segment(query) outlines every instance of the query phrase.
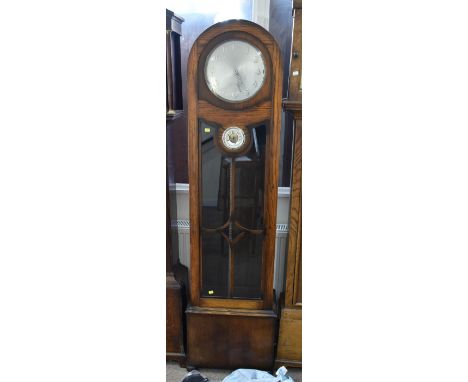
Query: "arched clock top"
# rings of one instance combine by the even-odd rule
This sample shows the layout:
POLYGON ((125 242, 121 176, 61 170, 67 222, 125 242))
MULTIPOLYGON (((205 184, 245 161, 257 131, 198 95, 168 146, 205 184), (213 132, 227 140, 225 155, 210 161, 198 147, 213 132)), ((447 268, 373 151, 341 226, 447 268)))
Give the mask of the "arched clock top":
POLYGON ((254 107, 271 100, 277 80, 277 72, 281 72, 281 67, 280 51, 278 45, 271 35, 261 26, 246 20, 231 20, 216 24, 208 29, 198 37, 193 46, 189 57, 188 68, 188 76, 195 79, 195 94, 197 100, 207 102, 211 105, 228 110, 243 110, 254 107), (224 81, 223 88, 219 87, 219 81, 224 81))

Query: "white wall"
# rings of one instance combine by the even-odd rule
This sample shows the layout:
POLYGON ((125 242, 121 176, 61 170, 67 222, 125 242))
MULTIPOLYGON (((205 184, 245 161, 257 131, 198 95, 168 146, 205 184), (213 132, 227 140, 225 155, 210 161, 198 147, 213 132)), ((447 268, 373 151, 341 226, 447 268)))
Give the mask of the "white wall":
MULTIPOLYGON (((177 220, 189 220, 189 185, 186 183, 176 183, 171 190, 176 192, 177 210, 177 220)), ((288 224, 289 216, 289 207, 290 187, 278 187, 277 221, 277 224, 288 224)))
POLYGON ((262 26, 269 31, 269 20, 270 4, 270 0, 253 0, 252 5, 252 21, 262 26))

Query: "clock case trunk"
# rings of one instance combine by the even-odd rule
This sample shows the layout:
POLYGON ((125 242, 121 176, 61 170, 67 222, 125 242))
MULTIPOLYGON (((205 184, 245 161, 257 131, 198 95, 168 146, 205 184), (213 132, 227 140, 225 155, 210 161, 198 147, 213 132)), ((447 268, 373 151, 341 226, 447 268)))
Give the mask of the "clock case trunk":
POLYGON ((277 310, 274 298, 273 281, 275 246, 277 197, 281 116, 281 98, 282 76, 280 49, 270 33, 257 24, 243 20, 231 20, 214 25, 201 34, 192 47, 188 63, 188 111, 190 210, 190 245, 191 249, 190 284, 190 303, 186 311, 187 319, 187 338, 188 366, 193 367, 234 368, 241 367, 271 369, 274 363, 275 337, 277 326, 277 310), (264 124, 266 131, 266 150, 264 172, 263 213, 263 241, 261 271, 261 297, 255 299, 239 298, 214 298, 202 295, 201 196, 201 171, 200 122, 204 122, 225 126, 237 126, 244 128, 264 124), (209 52, 219 43, 233 39, 240 39, 254 45, 262 52, 266 65, 266 77, 263 85, 256 95, 245 101, 234 103, 223 101, 210 92, 204 80, 204 65, 209 52))

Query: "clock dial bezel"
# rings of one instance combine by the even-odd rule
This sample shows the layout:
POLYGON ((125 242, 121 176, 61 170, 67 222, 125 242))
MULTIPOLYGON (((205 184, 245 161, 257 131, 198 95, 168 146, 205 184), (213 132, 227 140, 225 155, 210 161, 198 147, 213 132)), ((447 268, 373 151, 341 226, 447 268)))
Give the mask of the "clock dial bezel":
POLYGON ((246 138, 245 134, 242 129, 236 126, 235 126, 225 129, 222 135, 222 142, 227 150, 236 150, 241 149, 245 142, 246 142, 246 138), (234 141, 231 139, 233 135, 236 135, 236 140, 234 141))
POLYGON ((216 136, 215 142, 218 147, 225 155, 230 156, 236 156, 243 155, 249 151, 252 145, 252 140, 250 128, 245 126, 233 125, 227 126, 220 126, 217 131, 216 136), (228 130, 234 128, 240 129, 243 133, 245 138, 243 144, 238 147, 234 148, 227 147, 224 143, 223 138, 224 133, 228 130))
POLYGON ((236 110, 248 108, 270 99, 272 93, 271 69, 272 63, 269 51, 266 48, 255 36, 247 32, 241 31, 230 31, 221 34, 215 38, 206 43, 201 50, 198 67, 198 96, 199 100, 207 101, 211 104, 220 108, 232 110, 236 110), (262 56, 265 71, 262 85, 254 95, 242 101, 228 101, 221 98, 214 94, 208 87, 205 74, 205 70, 208 58, 210 54, 215 48, 224 43, 233 40, 239 40, 248 43, 260 51, 262 56))
POLYGON ((266 63, 261 50, 256 46, 245 40, 239 39, 229 39, 221 42, 216 46, 209 52, 205 61, 204 68, 204 78, 207 86, 210 91, 217 97, 224 101, 231 103, 237 103, 246 101, 254 97, 262 88, 266 81, 266 63), (232 42, 238 42, 246 44, 260 52, 259 57, 261 61, 263 68, 263 74, 261 78, 261 84, 255 89, 254 93, 245 98, 238 100, 226 98, 214 90, 210 80, 207 72, 209 67, 209 61, 212 55, 221 47, 232 42))

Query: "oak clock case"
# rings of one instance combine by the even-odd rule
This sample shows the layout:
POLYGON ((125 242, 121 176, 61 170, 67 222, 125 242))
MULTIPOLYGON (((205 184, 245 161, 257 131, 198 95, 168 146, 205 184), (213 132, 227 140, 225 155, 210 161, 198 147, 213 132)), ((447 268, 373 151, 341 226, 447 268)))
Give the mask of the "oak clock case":
POLYGON ((276 366, 284 365, 288 367, 302 367, 302 233, 302 89, 301 85, 302 69, 302 0, 293 0, 293 40, 291 50, 291 62, 289 79, 288 98, 283 101, 283 107, 286 113, 291 114, 293 118, 294 136, 291 187, 291 197, 289 219, 289 232, 287 258, 285 273, 286 277, 285 284, 285 291, 281 299, 280 308, 280 319, 277 351, 276 366))
POLYGON ((275 245, 281 99, 281 60, 278 46, 268 31, 254 23, 243 20, 231 20, 211 26, 195 40, 188 62, 188 117, 189 143, 190 223, 191 229, 190 304, 187 309, 187 335, 188 365, 194 367, 223 367, 227 368, 248 367, 269 369, 273 366, 275 329, 277 315, 273 292, 273 275, 275 245))

